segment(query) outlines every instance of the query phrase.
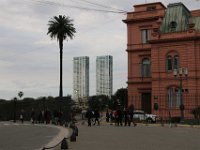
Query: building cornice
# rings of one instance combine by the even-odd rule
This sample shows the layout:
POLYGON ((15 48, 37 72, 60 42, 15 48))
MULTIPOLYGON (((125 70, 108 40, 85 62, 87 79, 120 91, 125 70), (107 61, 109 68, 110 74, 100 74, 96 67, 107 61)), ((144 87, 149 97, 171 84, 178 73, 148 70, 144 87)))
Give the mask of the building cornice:
POLYGON ((200 36, 197 36, 193 37, 184 37, 180 38, 182 37, 178 38, 165 38, 167 39, 161 38, 163 39, 150 40, 149 43, 154 44, 158 43, 173 42, 187 41, 196 40, 200 39, 200 36))
POLYGON ((138 52, 142 52, 151 51, 151 48, 135 48, 137 49, 132 48, 130 49, 126 49, 127 52, 132 52, 130 53, 138 52))

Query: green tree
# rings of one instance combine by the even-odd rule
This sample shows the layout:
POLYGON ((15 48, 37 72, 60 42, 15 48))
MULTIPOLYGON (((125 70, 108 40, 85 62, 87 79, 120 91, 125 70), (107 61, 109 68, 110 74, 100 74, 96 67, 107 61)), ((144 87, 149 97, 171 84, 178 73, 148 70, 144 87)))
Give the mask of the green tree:
POLYGON ((114 95, 115 99, 116 100, 117 100, 120 106, 123 107, 128 107, 128 89, 126 88, 121 88, 119 89, 118 89, 114 95))
POLYGON ((108 107, 109 101, 110 101, 108 96, 104 95, 100 95, 96 96, 91 96, 88 101, 88 104, 91 109, 96 110, 94 109, 103 110, 108 107))
POLYGON ((62 67, 63 49, 63 41, 68 38, 73 39, 74 33, 76 33, 76 29, 75 29, 73 24, 73 20, 68 17, 60 15, 58 16, 59 17, 55 16, 49 21, 48 26, 49 26, 48 29, 47 35, 49 34, 52 40, 53 39, 57 39, 58 43, 59 41, 60 55, 60 81, 59 96, 61 100, 63 96, 62 78, 62 67))

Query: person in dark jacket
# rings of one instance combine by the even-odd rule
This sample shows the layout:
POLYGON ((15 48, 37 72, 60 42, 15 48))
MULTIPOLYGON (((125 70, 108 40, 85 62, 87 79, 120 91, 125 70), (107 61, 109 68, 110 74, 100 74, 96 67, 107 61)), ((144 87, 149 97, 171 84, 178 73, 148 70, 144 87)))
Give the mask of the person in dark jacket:
POLYGON ((116 117, 117 121, 116 119, 117 123, 117 126, 122 125, 120 126, 124 125, 122 123, 122 119, 123 115, 121 110, 119 106, 117 110, 116 109, 116 113, 117 119, 116 117))
POLYGON ((130 119, 130 123, 129 127, 131 125, 131 121, 135 127, 137 124, 135 122, 133 117, 134 113, 133 107, 132 109, 130 108, 129 107, 129 113, 130 119))
POLYGON ((89 108, 86 113, 85 118, 89 119, 88 120, 88 126, 92 127, 91 126, 91 119, 93 118, 93 114, 91 110, 89 108))
POLYGON ((99 111, 96 109, 94 112, 94 118, 95 118, 93 126, 94 125, 95 125, 97 121, 98 125, 100 125, 100 120, 99 122, 100 115, 99 111))
POLYGON ((106 122, 108 123, 110 119, 110 115, 108 110, 107 109, 106 116, 106 122))
POLYGON ((129 112, 126 107, 125 109, 124 107, 124 113, 123 111, 124 117, 124 122, 125 124, 123 125, 127 126, 127 123, 130 127, 130 120, 129 122, 130 118, 129 112))

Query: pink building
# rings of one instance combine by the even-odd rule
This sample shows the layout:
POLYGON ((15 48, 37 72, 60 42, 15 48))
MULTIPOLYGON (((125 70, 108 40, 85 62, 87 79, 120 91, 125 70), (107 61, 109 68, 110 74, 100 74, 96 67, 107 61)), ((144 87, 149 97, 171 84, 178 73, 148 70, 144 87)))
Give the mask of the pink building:
POLYGON ((128 101, 129 105, 133 104, 135 109, 141 109, 148 113, 155 113, 167 119, 169 115, 174 116, 180 116, 186 118, 190 118, 194 116, 190 113, 193 109, 200 105, 200 10, 190 10, 182 3, 176 3, 170 4, 166 7, 160 2, 155 3, 151 3, 138 5, 134 5, 134 11, 127 14, 127 18, 123 20, 127 25, 128 41, 127 45, 128 59, 128 94, 129 98, 128 101))

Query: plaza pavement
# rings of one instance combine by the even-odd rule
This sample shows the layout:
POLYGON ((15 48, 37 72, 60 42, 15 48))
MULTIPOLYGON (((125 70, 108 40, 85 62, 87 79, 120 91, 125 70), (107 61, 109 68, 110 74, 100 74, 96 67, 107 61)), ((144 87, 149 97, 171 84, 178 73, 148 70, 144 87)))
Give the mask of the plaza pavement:
MULTIPOLYGON (((199 141, 200 137, 200 128, 192 128, 188 126, 182 126, 174 127, 170 128, 168 124, 163 127, 157 123, 157 125, 151 124, 147 125, 143 124, 139 124, 135 127, 128 127, 111 125, 104 122, 100 126, 96 126, 88 127, 87 124, 82 125, 81 123, 77 123, 79 130, 79 135, 76 142, 69 142, 69 138, 68 140, 69 150, 196 150, 200 149, 200 145, 199 141)), ((68 137, 70 134, 70 130, 67 128, 51 125, 33 125, 29 123, 23 123, 25 124, 18 123, 4 122, 0 122, 0 150, 42 150, 43 147, 50 147, 55 145, 61 141, 64 137, 68 137)), ((56 150, 60 150, 60 145, 53 149, 56 150)))
POLYGON ((0 122, 0 150, 42 150, 43 147, 50 147, 55 145, 60 142, 63 138, 69 136, 69 130, 66 128, 58 126, 52 125, 34 124, 34 125, 27 122, 26 121, 23 125, 19 122, 15 123, 11 122, 0 122))
POLYGON ((69 143, 69 150, 200 150, 200 128, 192 128, 188 126, 182 126, 174 127, 170 128, 168 124, 163 127, 160 125, 153 125, 151 124, 147 126, 144 124, 139 124, 135 127, 128 127, 111 125, 104 123, 99 126, 88 127, 87 124, 83 125, 77 124, 79 131, 79 135, 76 142, 69 143))

